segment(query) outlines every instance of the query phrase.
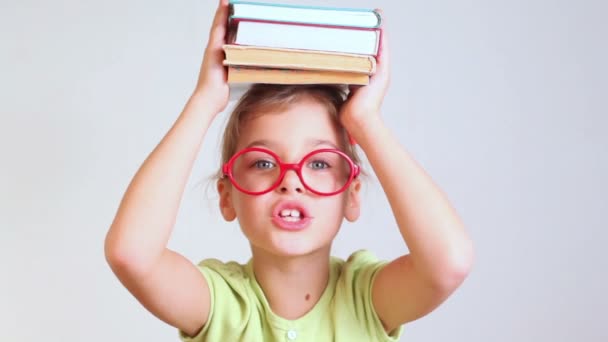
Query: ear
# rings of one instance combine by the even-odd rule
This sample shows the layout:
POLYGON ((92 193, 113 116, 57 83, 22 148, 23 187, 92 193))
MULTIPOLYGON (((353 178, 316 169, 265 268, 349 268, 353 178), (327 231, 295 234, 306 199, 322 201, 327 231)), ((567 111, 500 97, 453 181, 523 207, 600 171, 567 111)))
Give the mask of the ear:
POLYGON ((359 218, 360 214, 360 198, 361 182, 358 178, 353 180, 349 187, 347 191, 347 196, 345 206, 344 217, 350 222, 354 222, 359 218))
POLYGON ((225 220, 229 222, 234 220, 236 217, 236 213, 233 206, 231 196, 230 197, 231 191, 231 185, 227 180, 223 179, 219 179, 217 182, 217 188, 219 195, 219 205, 221 213, 225 220))

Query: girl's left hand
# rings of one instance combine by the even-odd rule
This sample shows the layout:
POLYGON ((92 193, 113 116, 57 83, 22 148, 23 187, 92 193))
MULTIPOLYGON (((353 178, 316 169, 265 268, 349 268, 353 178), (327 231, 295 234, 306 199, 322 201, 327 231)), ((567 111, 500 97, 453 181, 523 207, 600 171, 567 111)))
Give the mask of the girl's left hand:
POLYGON ((356 130, 364 128, 369 120, 377 119, 386 92, 390 82, 389 67, 389 52, 387 35, 384 27, 385 22, 383 12, 378 9, 382 16, 383 20, 383 26, 380 41, 380 47, 377 58, 376 73, 370 77, 370 81, 368 85, 362 86, 349 86, 350 93, 347 100, 342 107, 340 114, 340 118, 341 122, 350 134, 354 134, 356 130))

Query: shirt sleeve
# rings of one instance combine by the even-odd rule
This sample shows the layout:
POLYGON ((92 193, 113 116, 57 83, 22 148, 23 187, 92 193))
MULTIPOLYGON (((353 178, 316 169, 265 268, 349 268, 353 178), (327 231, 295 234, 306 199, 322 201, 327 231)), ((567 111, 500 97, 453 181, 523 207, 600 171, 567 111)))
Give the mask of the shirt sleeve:
POLYGON ((364 326, 369 336, 375 336, 377 341, 398 341, 402 333, 403 325, 388 334, 385 330, 382 323, 375 310, 372 300, 372 287, 379 270, 388 263, 385 261, 380 261, 370 252, 363 249, 352 254, 346 261, 343 267, 341 277, 338 284, 347 299, 358 322, 364 326))
POLYGON ((227 331, 238 335, 243 327, 243 322, 247 321, 250 310, 250 301, 244 284, 247 280, 247 275, 242 265, 235 262, 224 263, 216 259, 206 259, 199 263, 198 267, 207 281, 210 292, 210 310, 207 322, 201 330, 196 336, 187 336, 183 331, 179 331, 179 337, 184 342, 223 341, 227 338, 227 331))

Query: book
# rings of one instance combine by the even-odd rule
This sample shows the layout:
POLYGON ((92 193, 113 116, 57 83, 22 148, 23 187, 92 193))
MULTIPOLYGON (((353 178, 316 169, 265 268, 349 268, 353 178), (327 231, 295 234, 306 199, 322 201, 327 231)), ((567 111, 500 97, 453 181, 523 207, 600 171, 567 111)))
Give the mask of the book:
POLYGON ((374 57, 367 55, 336 53, 332 52, 309 50, 288 49, 251 46, 233 45, 227 44, 223 46, 225 56, 224 65, 240 66, 261 67, 280 69, 321 70, 328 70, 350 72, 371 75, 375 73, 376 61, 374 57))
POLYGON ((366 29, 296 24, 243 20, 237 20, 230 23, 227 39, 227 43, 232 44, 294 49, 325 51, 355 54, 363 54, 376 56, 379 48, 381 29, 366 29))
POLYGON ((228 66, 228 83, 232 84, 239 83, 256 83, 279 84, 342 84, 365 85, 369 84, 369 76, 364 74, 338 71, 310 70, 280 69, 228 66))
POLYGON ((238 19, 245 19, 265 21, 274 21, 313 24, 328 26, 342 26, 368 28, 378 28, 381 24, 381 16, 377 11, 372 9, 311 6, 280 4, 275 4, 260 2, 231 0, 229 6, 229 20, 238 19))

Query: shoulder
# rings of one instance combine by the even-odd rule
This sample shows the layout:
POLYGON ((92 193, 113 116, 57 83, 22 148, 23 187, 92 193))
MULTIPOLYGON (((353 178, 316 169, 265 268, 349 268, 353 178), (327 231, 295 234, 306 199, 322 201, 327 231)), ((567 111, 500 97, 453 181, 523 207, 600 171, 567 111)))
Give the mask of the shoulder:
POLYGON ((198 267, 205 277, 209 284, 212 294, 212 298, 222 294, 223 291, 229 291, 237 295, 247 295, 244 293, 249 288, 249 276, 246 269, 247 265, 245 264, 241 264, 235 261, 224 262, 217 259, 205 259, 198 263, 198 267))
POLYGON ((377 256, 368 250, 362 249, 352 253, 345 262, 355 265, 368 264, 375 263, 387 263, 378 259, 377 256))
POLYGON ((251 299, 256 297, 252 295, 252 286, 249 275, 247 271, 247 266, 234 261, 225 262, 215 259, 207 259, 200 262, 198 266, 208 282, 211 295, 211 313, 216 321, 219 319, 223 320, 229 316, 231 320, 236 319, 247 312, 252 304, 251 299))
POLYGON ((239 263, 235 261, 224 262, 217 259, 206 259, 201 261, 198 265, 199 269, 204 272, 206 271, 215 273, 220 276, 233 280, 245 279, 247 278, 246 265, 239 263))
MULTIPOLYGON (((242 322, 247 321, 251 312, 251 308, 256 305, 252 300, 252 291, 246 264, 241 264, 234 261, 224 262, 217 259, 206 259, 198 263, 198 267, 207 281, 210 292, 210 306, 209 317, 203 329, 194 337, 188 337, 184 334, 180 332, 180 336, 182 340, 187 342, 212 341, 218 341, 223 340, 222 336, 227 336, 224 330, 225 326, 232 327, 237 327, 242 326, 242 322)), ((239 331, 236 328, 231 330, 231 334, 238 336, 239 331)))
MULTIPOLYGON (((332 258, 332 271, 337 273, 336 288, 336 295, 343 300, 344 305, 353 305, 357 308, 362 308, 367 310, 372 308, 367 304, 371 304, 371 289, 377 273, 387 262, 379 260, 374 254, 367 250, 360 250, 353 253, 345 260, 332 258)), ((357 312, 357 314, 363 314, 363 312, 357 312)))
POLYGON ((337 258, 332 258, 333 265, 338 268, 341 280, 353 280, 352 278, 359 277, 362 271, 369 276, 370 276, 387 263, 387 261, 379 260, 370 250, 359 250, 352 253, 345 261, 337 258))
POLYGON ((402 331, 398 330, 387 334, 375 310, 372 299, 372 290, 377 274, 389 262, 377 258, 377 256, 370 251, 366 250, 358 250, 350 255, 346 260, 333 259, 332 263, 339 274, 336 285, 335 301, 337 306, 342 307, 347 315, 353 315, 360 328, 364 329, 364 333, 378 341, 397 341, 402 331))

